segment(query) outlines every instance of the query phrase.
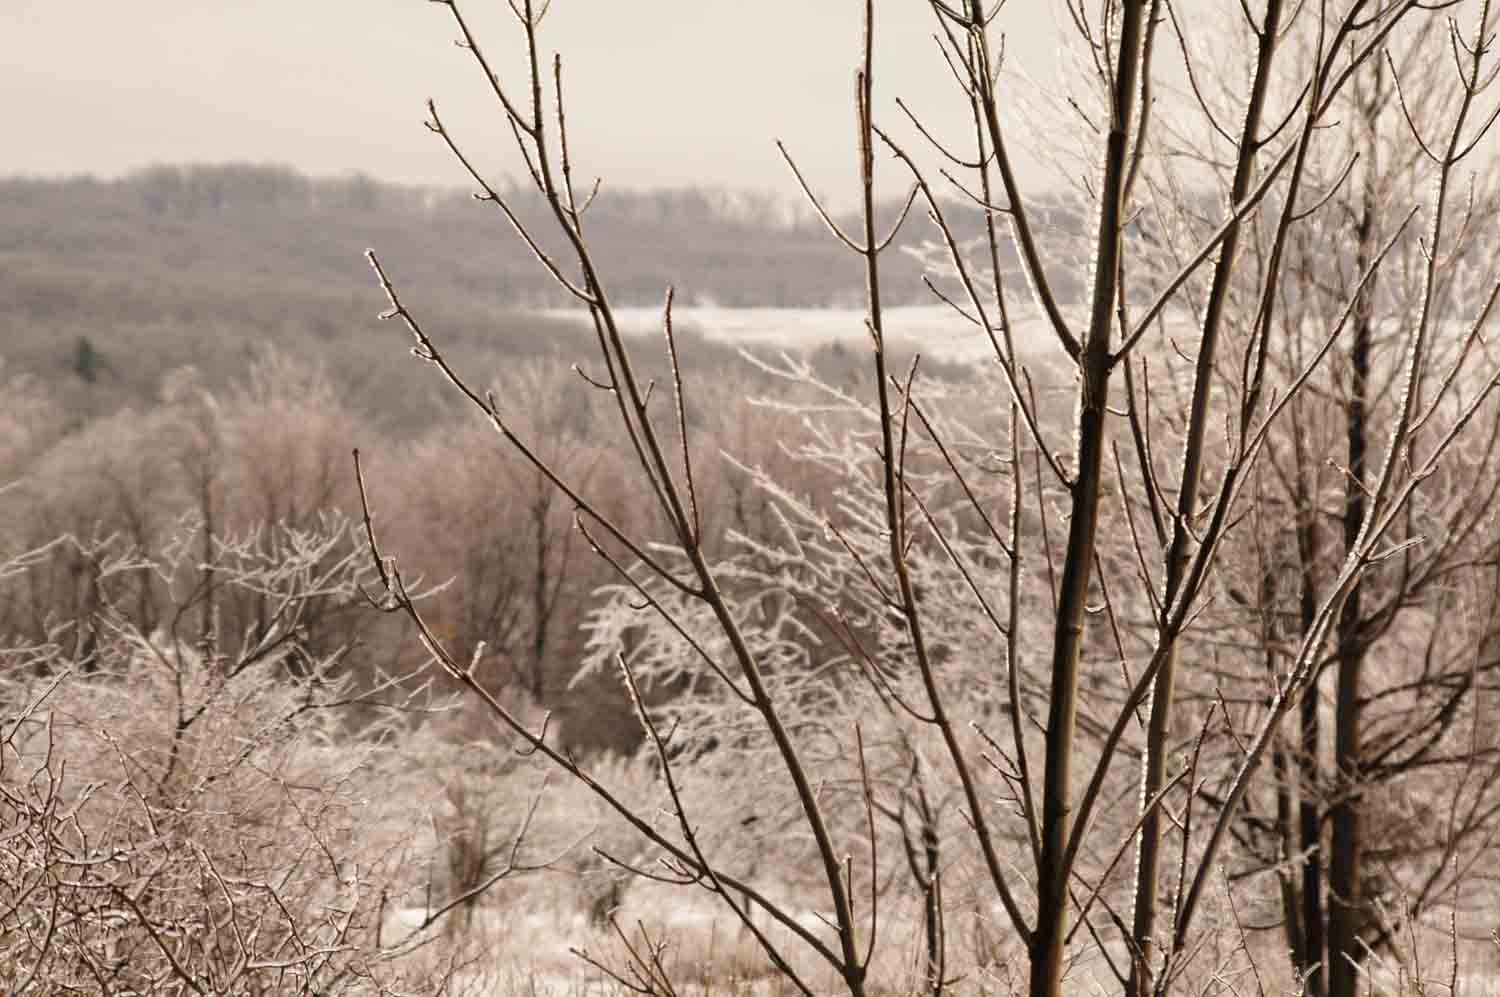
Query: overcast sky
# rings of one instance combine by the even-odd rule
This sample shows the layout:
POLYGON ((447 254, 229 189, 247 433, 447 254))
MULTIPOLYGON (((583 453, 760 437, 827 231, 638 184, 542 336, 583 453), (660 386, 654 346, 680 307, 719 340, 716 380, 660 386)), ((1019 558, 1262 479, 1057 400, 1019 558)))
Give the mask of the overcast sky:
MULTIPOLYGON (((284 163, 315 175, 360 170, 381 178, 423 184, 460 184, 460 170, 421 125, 423 101, 431 95, 453 129, 494 172, 517 172, 502 119, 485 101, 484 81, 466 54, 452 46, 458 30, 444 7, 419 0, 0 0, 0 83, 7 135, 0 173, 115 175, 150 163, 241 160, 284 163)), ((570 122, 582 170, 632 188, 697 184, 786 191, 789 179, 772 140, 784 138, 821 191, 848 192, 853 171, 851 98, 861 4, 853 0, 556 0, 545 26, 544 44, 563 53, 570 122)), ((937 54, 932 17, 921 0, 885 0, 878 7, 877 107, 888 124, 903 124, 892 100, 898 95, 930 116, 933 129, 959 140, 966 134, 951 76, 937 54)), ((1055 3, 1017 0, 1003 14, 1010 66, 1045 83, 1057 79, 1055 3)), ((520 83, 516 30, 502 0, 468 0, 491 57, 520 83)), ((1022 151, 1022 167, 1033 181, 1046 179, 1022 151)))

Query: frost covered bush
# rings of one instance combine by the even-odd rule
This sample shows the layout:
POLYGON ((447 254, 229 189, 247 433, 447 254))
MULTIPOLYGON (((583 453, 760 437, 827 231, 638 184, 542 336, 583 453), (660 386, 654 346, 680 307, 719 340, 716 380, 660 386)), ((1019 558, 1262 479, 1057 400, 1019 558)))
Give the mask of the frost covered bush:
MULTIPOLYGON (((388 910, 418 890, 431 840, 422 833, 433 793, 418 760, 407 756, 404 733, 412 710, 425 710, 424 700, 394 681, 383 688, 358 688, 338 670, 338 657, 297 654, 300 609, 312 598, 352 598, 359 575, 350 561, 325 557, 342 527, 289 540, 275 559, 223 556, 221 583, 256 589, 276 607, 266 630, 229 653, 201 649, 164 631, 146 635, 104 604, 84 624, 92 634, 85 660, 62 623, 50 644, 9 645, 0 660, 0 992, 11 993, 237 994, 437 992, 448 974, 445 966, 382 937, 388 910)), ((141 555, 94 549, 104 575, 126 562, 138 570, 141 555)))

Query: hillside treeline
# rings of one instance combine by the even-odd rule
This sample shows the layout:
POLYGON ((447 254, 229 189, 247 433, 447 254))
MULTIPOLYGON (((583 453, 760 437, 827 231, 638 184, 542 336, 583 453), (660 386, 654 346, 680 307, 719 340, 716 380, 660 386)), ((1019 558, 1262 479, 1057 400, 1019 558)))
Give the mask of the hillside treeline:
MULTIPOLYGON (((489 369, 580 345, 579 329, 534 315, 536 306, 571 305, 524 249, 495 237, 504 219, 462 191, 399 187, 358 176, 312 179, 285 168, 242 165, 153 167, 117 181, 0 179, 0 353, 8 370, 75 387, 63 399, 72 419, 154 399, 162 372, 189 364, 215 389, 241 376, 256 351, 270 345, 327 367, 333 377, 366 397, 400 402, 378 415, 393 424, 431 417, 434 391, 405 392, 402 351, 382 347, 375 316, 385 306, 361 253, 374 245, 466 369, 489 369)), ((709 300, 732 306, 822 306, 859 299, 863 278, 824 230, 772 196, 695 190, 635 191, 605 188, 588 211, 593 239, 610 266, 610 292, 619 304, 658 305, 668 283, 676 285, 679 301, 709 300)), ((932 302, 921 283, 923 264, 912 252, 893 252, 885 282, 892 301, 932 302)), ((933 235, 914 219, 902 231, 910 249, 933 235)), ((516 210, 533 221, 541 209, 534 199, 517 196, 516 210)))
MULTIPOLYGON (((213 299, 194 308, 199 324, 234 304, 254 300, 260 321, 273 328, 294 310, 276 300, 283 293, 329 295, 319 310, 327 326, 330 307, 371 298, 360 252, 372 244, 432 300, 486 312, 572 304, 524 249, 494 238, 504 219, 492 206, 474 204, 468 190, 401 187, 358 175, 314 179, 282 167, 232 164, 220 166, 157 166, 115 180, 0 179, 0 256, 8 338, 29 341, 36 326, 186 319, 183 299, 195 291, 213 299)), ((612 296, 622 305, 659 304, 665 285, 675 284, 682 302, 711 301, 728 306, 818 307, 858 301, 863 278, 817 221, 788 196, 693 189, 638 191, 604 187, 588 210, 591 237, 610 266, 612 296)), ((893 252, 887 288, 893 303, 929 301, 922 285, 923 266, 911 253, 893 252)), ((546 205, 523 191, 505 188, 520 219, 541 229, 546 205)), ((918 223, 903 229, 900 246, 915 248, 937 233, 918 223)), ((969 225, 978 233, 976 210, 964 220, 969 225)))

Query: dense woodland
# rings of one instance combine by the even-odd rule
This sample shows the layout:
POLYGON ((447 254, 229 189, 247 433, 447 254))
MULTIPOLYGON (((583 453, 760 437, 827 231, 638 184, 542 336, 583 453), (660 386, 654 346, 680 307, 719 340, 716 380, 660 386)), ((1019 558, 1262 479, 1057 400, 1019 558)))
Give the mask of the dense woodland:
MULTIPOLYGON (((495 243, 493 223, 467 194, 398 188, 361 177, 317 181, 284 169, 253 166, 163 166, 117 181, 0 181, 0 317, 5 400, 0 467, 7 550, 28 550, 61 535, 154 558, 195 530, 202 550, 249 532, 308 528, 329 512, 355 518, 351 448, 410 477, 390 493, 384 517, 446 540, 407 562, 432 583, 454 582, 432 597, 433 611, 466 648, 488 642, 487 668, 561 713, 584 709, 591 722, 566 728, 579 745, 625 747, 640 734, 612 681, 595 690, 611 707, 597 711, 589 695, 560 696, 577 667, 581 623, 609 569, 581 552, 567 503, 556 499, 531 470, 502 454, 377 317, 382 299, 361 254, 370 242, 391 247, 425 286, 415 296, 444 327, 445 348, 533 416, 561 455, 613 494, 626 523, 640 505, 620 476, 618 442, 588 383, 569 367, 592 337, 585 323, 536 316, 524 306, 559 301, 524 253, 495 243), (445 481, 438 495, 418 483, 445 481)), ((644 236, 684 254, 620 253, 628 266, 681 266, 700 275, 705 296, 747 294, 757 303, 827 303, 845 292, 824 270, 849 272, 848 294, 857 293, 858 274, 796 220, 775 225, 776 207, 703 192, 626 192, 600 198, 599 228, 608 243, 644 236), (794 276, 807 284, 788 298, 776 289, 794 276), (783 242, 823 261, 818 266, 784 250, 783 242)), ((749 466, 778 464, 799 420, 745 405, 748 395, 780 395, 785 384, 726 344, 706 340, 684 329, 683 362, 705 388, 693 401, 691 418, 749 466)), ((68 550, 27 573, 24 591, 0 604, 3 632, 35 641, 98 602, 130 606, 144 632, 182 623, 170 582, 145 569, 91 594, 84 562, 97 555, 68 550)), ((383 667, 422 656, 396 628, 347 606, 330 630, 306 622, 314 647, 326 652, 367 628, 385 628, 345 661, 356 672, 367 655, 383 667)), ((726 465, 709 469, 729 495, 721 529, 745 529, 765 501, 726 465)), ((807 359, 831 381, 849 384, 867 375, 847 348, 823 346, 807 359)), ((244 639, 247 613, 199 593, 226 628, 221 639, 244 639)), ((642 272, 640 301, 660 299, 662 281, 642 272)), ((970 371, 928 360, 928 369, 962 381, 970 371)), ((664 358, 651 348, 643 369, 663 374, 664 358)))

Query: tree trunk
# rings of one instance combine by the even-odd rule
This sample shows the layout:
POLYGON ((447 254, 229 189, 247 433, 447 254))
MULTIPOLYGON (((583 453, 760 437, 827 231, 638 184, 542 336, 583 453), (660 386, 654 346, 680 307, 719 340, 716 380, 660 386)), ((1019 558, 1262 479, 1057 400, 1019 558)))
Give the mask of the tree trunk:
MULTIPOLYGON (((1183 447, 1182 474, 1167 555, 1162 604, 1164 620, 1179 596, 1190 553, 1191 520, 1196 515, 1215 361, 1222 317, 1227 306, 1238 250, 1240 227, 1235 223, 1225 236, 1216 264, 1201 332, 1187 432, 1183 447)), ((1154 945, 1160 865, 1162 807, 1159 802, 1142 816, 1138 839, 1132 936, 1134 955, 1127 993, 1139 996, 1152 991, 1151 957, 1154 945)), ((1139 801, 1143 809, 1157 800, 1166 784, 1166 760, 1170 747, 1170 731, 1176 667, 1176 638, 1162 630, 1159 639, 1168 642, 1151 692, 1146 749, 1139 801)), ((1237 205, 1247 196, 1252 182, 1260 128, 1280 24, 1280 1, 1270 0, 1257 54, 1257 66, 1240 140, 1229 205, 1237 205)))
POLYGON ((551 605, 548 597, 550 584, 549 563, 551 553, 547 528, 551 501, 551 492, 546 489, 547 482, 538 480, 539 493, 531 508, 533 521, 535 552, 535 568, 533 580, 533 633, 528 690, 538 707, 545 702, 546 668, 546 656, 551 605))
MULTIPOLYGON (((1335 718, 1336 793, 1331 814, 1332 832, 1329 893, 1330 997, 1356 997, 1357 968, 1362 954, 1359 941, 1363 917, 1361 858, 1363 843, 1360 801, 1362 757, 1362 677, 1366 653, 1359 629, 1363 581, 1355 583, 1341 612, 1336 635, 1338 671, 1335 718)), ((1366 504, 1365 475, 1367 445, 1366 404, 1372 334, 1371 280, 1358 306, 1354 342, 1351 355, 1351 382, 1347 413, 1348 477, 1345 486, 1343 526, 1345 552, 1352 550, 1364 525, 1366 504)), ((1357 268, 1362 272, 1369 264, 1374 223, 1374 193, 1367 184, 1364 207, 1358 227, 1357 268)))
MULTIPOLYGON (((1314 675, 1300 703, 1298 838, 1298 849, 1304 854, 1300 887, 1302 937, 1301 958, 1297 963, 1307 997, 1322 997, 1327 986, 1324 900, 1324 855, 1321 845, 1322 783, 1320 759, 1321 724, 1318 676, 1314 675)), ((1300 636, 1309 633, 1314 625, 1319 594, 1316 568, 1318 553, 1317 513, 1312 492, 1307 483, 1306 457, 1299 438, 1297 445, 1297 537, 1300 572, 1299 612, 1300 636)))
POLYGON ((1106 441, 1105 422, 1111 361, 1111 332, 1117 293, 1127 157, 1141 61, 1145 0, 1125 0, 1119 15, 1119 51, 1097 231, 1090 323, 1080 357, 1077 465, 1072 483, 1069 531, 1054 628, 1051 693, 1047 723, 1036 927, 1030 941, 1032 997, 1058 997, 1061 993, 1068 903, 1068 874, 1064 860, 1071 831, 1073 742, 1076 718, 1077 672, 1094 558, 1106 441))

